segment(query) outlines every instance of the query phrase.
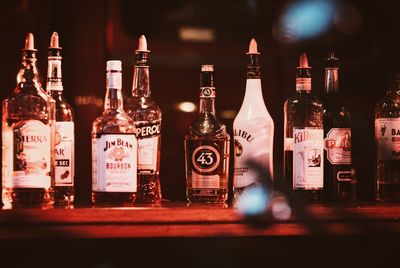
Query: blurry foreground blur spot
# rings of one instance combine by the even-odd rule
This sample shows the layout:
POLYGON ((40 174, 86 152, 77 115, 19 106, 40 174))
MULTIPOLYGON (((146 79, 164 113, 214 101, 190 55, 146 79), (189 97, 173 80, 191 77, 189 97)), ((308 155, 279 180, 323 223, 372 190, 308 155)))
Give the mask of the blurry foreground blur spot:
POLYGON ((286 43, 291 43, 316 37, 327 31, 331 25, 333 21, 335 10, 335 5, 333 0, 304 0, 302 1, 295 1, 286 8, 273 27, 273 35, 279 42, 286 43))
POLYGON ((254 186, 243 192, 242 192, 238 200, 237 206, 238 212, 244 216, 258 216, 265 213, 267 211, 269 200, 268 194, 264 188, 260 186, 254 186))

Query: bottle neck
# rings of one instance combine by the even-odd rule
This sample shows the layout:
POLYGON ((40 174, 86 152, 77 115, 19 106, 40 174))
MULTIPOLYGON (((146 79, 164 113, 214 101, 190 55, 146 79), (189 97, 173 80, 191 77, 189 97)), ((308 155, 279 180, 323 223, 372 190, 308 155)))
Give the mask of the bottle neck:
POLYGON ((25 84, 33 84, 38 87, 40 87, 39 76, 38 70, 36 64, 37 60, 36 55, 36 51, 30 50, 23 50, 22 65, 18 73, 17 78, 17 83, 20 84, 20 88, 23 89, 25 88, 25 84))
POLYGON ((135 54, 135 60, 132 91, 132 96, 135 97, 149 97, 151 93, 150 88, 149 68, 148 61, 148 56, 149 52, 145 51, 136 51, 135 54))
POLYGON ((211 114, 215 115, 215 98, 206 97, 206 98, 201 97, 200 100, 200 106, 199 113, 202 114, 202 113, 211 114))
POLYGON ((123 111, 123 107, 122 86, 122 73, 119 71, 107 71, 107 88, 105 100, 104 109, 106 111, 123 111))
POLYGON ((215 100, 216 94, 214 82, 214 72, 212 71, 202 71, 200 74, 200 107, 199 112, 208 114, 209 113, 215 115, 215 100))
POLYGON ((261 75, 261 70, 259 60, 260 54, 258 53, 256 54, 248 54, 249 56, 249 62, 247 65, 247 79, 260 79, 261 75))
POLYGON ((307 93, 311 92, 311 68, 309 67, 303 68, 299 67, 297 68, 296 79, 296 91, 299 92, 303 93, 307 93))
POLYGON ((339 85, 338 68, 326 68, 325 71, 325 93, 334 95, 339 93, 339 85))
POLYGON ((62 59, 60 49, 50 48, 48 54, 48 60, 47 79, 46 88, 48 92, 51 91, 62 91, 63 89, 62 78, 62 67, 61 69, 62 59))

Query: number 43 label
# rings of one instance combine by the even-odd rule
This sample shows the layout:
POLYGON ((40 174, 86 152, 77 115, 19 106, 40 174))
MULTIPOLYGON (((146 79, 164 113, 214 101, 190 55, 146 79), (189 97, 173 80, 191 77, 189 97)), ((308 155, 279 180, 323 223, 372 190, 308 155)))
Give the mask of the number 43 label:
POLYGON ((208 145, 203 145, 205 146, 200 146, 196 148, 193 152, 192 157, 192 163, 195 169, 200 172, 213 172, 219 165, 220 161, 220 157, 219 153, 216 148, 213 147, 208 145))

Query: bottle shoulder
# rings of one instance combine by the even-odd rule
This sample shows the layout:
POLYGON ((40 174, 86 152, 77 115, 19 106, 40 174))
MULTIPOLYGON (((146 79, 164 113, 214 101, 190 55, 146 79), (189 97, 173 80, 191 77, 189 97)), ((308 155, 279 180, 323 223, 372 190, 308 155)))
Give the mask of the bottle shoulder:
POLYGON ((162 112, 158 105, 155 102, 155 101, 150 98, 140 98, 130 97, 132 98, 128 98, 124 105, 124 109, 129 116, 135 121, 157 121, 162 119, 162 112))
POLYGON ((397 91, 388 91, 382 99, 376 104, 375 109, 375 113, 377 117, 400 117, 400 93, 397 91))
POLYGON ((230 137, 226 130, 226 126, 216 118, 213 114, 209 113, 201 113, 197 119, 190 125, 189 132, 186 136, 187 138, 190 137, 198 139, 226 139, 230 140, 230 137))
POLYGON ((292 107, 309 106, 313 106, 317 108, 323 108, 323 102, 320 98, 315 95, 311 93, 306 93, 296 92, 295 94, 288 98, 285 102, 285 107, 292 107))
POLYGON ((52 97, 55 101, 56 117, 56 121, 73 121, 74 117, 74 112, 72 108, 72 107, 64 96, 60 94, 56 95, 57 96, 52 95, 52 97))
POLYGON ((119 112, 115 111, 114 112, 106 111, 103 114, 95 119, 92 126, 92 134, 96 134, 107 133, 111 134, 126 133, 135 133, 136 131, 132 119, 123 112, 119 112))

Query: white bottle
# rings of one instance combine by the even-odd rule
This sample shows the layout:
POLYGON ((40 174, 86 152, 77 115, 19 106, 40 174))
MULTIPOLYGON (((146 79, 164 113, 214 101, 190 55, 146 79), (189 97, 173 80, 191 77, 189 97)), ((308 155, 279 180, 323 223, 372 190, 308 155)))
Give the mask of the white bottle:
POLYGON ((263 99, 260 75, 261 75, 260 69, 259 58, 260 54, 257 50, 257 43, 253 38, 250 43, 248 55, 250 60, 247 66, 247 79, 245 96, 241 107, 233 123, 234 135, 234 180, 233 184, 235 200, 248 187, 257 183, 266 178, 258 178, 259 174, 254 169, 250 168, 248 162, 252 161, 261 166, 270 173, 265 175, 273 179, 273 149, 274 127, 274 122, 267 109, 263 99))

